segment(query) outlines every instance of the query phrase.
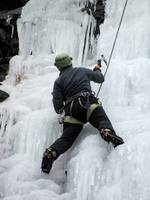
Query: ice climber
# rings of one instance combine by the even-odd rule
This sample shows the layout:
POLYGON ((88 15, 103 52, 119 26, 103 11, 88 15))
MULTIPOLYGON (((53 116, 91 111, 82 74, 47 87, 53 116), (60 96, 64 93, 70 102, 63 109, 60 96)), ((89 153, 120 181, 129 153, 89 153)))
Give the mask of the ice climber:
POLYGON ((101 67, 102 67, 100 62, 95 66, 93 70, 85 68, 75 67, 73 69, 72 62, 72 58, 67 54, 63 53, 56 56, 55 61, 55 65, 60 72, 59 76, 56 80, 54 84, 53 91, 53 103, 55 111, 59 114, 63 112, 65 113, 63 121, 63 132, 60 138, 57 139, 50 147, 46 149, 43 155, 42 163, 41 168, 44 173, 49 173, 52 167, 53 162, 62 154, 70 148, 83 128, 83 125, 88 122, 96 128, 98 129, 101 136, 107 143, 111 142, 114 147, 124 143, 123 139, 121 137, 117 136, 112 125, 103 108, 101 102, 100 104, 91 89, 90 82, 91 80, 97 83, 101 83, 104 81, 104 77, 101 71, 101 67))

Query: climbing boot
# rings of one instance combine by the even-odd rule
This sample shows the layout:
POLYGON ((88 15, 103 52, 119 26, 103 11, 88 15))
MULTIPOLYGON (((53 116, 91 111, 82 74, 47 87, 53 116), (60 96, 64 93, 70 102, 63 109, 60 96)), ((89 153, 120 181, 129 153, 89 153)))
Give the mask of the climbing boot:
POLYGON ((51 148, 47 148, 44 153, 43 156, 42 161, 41 168, 43 172, 48 174, 50 171, 52 167, 52 165, 54 161, 57 157, 57 155, 56 151, 51 148))
POLYGON ((124 143, 123 139, 115 134, 109 129, 102 129, 100 132, 101 136, 105 141, 109 143, 110 141, 112 143, 114 147, 115 147, 124 143))

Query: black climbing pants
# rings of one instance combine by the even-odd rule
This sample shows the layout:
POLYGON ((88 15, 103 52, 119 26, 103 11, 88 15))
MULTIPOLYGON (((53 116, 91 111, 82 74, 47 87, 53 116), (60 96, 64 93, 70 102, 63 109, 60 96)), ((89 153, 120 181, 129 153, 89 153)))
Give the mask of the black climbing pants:
MULTIPOLYGON (((51 148, 52 148, 57 152, 58 156, 68 150, 72 145, 81 131, 83 127, 83 125, 79 124, 75 124, 67 123, 65 122, 63 126, 63 131, 62 136, 55 141, 51 146, 51 148)), ((105 128, 110 129, 115 135, 115 132, 110 121, 105 112, 102 106, 98 106, 93 112, 90 117, 89 122, 92 125, 100 131, 101 129, 105 128)), ((86 123, 86 114, 87 110, 79 105, 77 100, 74 106, 72 111, 71 115, 77 119, 86 123)))

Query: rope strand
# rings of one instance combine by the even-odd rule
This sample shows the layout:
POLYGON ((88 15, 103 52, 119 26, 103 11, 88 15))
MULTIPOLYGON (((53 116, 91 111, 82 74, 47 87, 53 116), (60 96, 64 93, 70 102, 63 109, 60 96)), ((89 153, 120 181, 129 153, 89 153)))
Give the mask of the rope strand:
MULTIPOLYGON (((113 44, 111 52, 109 57, 108 64, 105 66, 107 66, 106 70, 104 74, 104 78, 105 77, 108 70, 109 66, 111 62, 112 57, 114 50, 117 40, 120 29, 123 19, 125 11, 127 6, 128 0, 126 0, 123 10, 119 24, 116 34, 113 44)), ((102 84, 100 84, 96 97, 98 97, 100 91, 102 86, 102 84)))

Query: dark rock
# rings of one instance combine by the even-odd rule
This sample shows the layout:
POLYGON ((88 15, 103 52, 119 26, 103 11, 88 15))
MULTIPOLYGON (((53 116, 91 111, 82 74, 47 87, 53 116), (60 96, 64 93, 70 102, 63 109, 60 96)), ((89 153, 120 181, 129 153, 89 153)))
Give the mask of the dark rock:
POLYGON ((10 57, 5 57, 4 59, 0 58, 0 66, 2 64, 6 64, 10 62, 8 61, 12 58, 10 57))
POLYGON ((0 11, 5 10, 10 10, 18 8, 23 6, 30 0, 0 0, 0 11))
POLYGON ((0 0, 0 81, 2 81, 4 80, 4 76, 7 75, 9 68, 9 61, 11 57, 17 54, 18 54, 19 46, 17 29, 17 25, 16 23, 19 16, 20 18, 22 7, 30 0, 0 0))
POLYGON ((0 19, 4 19, 7 20, 8 16, 14 16, 15 18, 15 15, 17 20, 18 16, 22 15, 21 14, 22 8, 23 7, 11 10, 8 10, 0 11, 0 19))
POLYGON ((0 75, 0 82, 3 82, 5 80, 5 76, 4 75, 0 75))
MULTIPOLYGON (((17 9, 9 11, 1 11, 0 14, 0 75, 7 75, 9 68, 9 61, 11 58, 12 57, 18 54, 19 46, 18 36, 17 29, 17 23, 16 25, 17 20, 21 13, 21 8, 17 9)), ((1 80, 2 82, 3 78, 1 78, 1 80)))
POLYGON ((4 91, 0 90, 0 102, 2 102, 9 97, 9 94, 4 91))
POLYGON ((100 24, 104 23, 105 15, 105 8, 106 0, 97 0, 95 4, 90 2, 91 1, 87 1, 87 4, 84 6, 86 7, 81 9, 82 12, 86 11, 88 15, 89 14, 90 16, 91 12, 94 17, 96 21, 96 25, 94 31, 94 33, 93 33, 95 37, 100 34, 100 24))
POLYGON ((0 75, 2 75, 6 76, 8 74, 9 68, 9 63, 5 64, 0 64, 0 75))

